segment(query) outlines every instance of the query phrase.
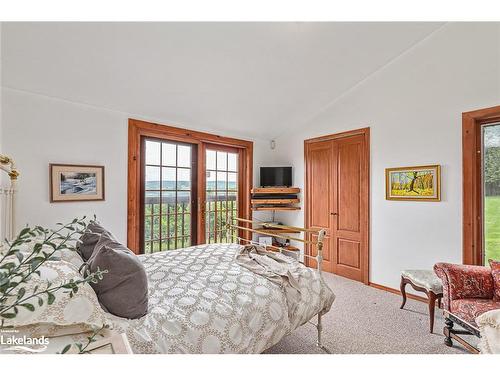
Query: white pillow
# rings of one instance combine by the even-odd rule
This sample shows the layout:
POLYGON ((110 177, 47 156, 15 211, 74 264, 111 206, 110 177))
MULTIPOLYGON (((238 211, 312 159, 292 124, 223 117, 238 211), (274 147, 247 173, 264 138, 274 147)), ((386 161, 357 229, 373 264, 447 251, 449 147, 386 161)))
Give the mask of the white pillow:
MULTIPOLYGON (((96 295, 92 287, 88 284, 80 284, 78 292, 71 298, 67 289, 60 289, 54 293, 55 299, 52 305, 48 305, 46 294, 41 295, 44 301, 42 306, 38 306, 38 298, 34 297, 26 301, 35 307, 34 313, 21 306, 18 307, 18 314, 14 319, 5 319, 5 324, 17 327, 34 325, 38 334, 48 334, 55 331, 54 326, 64 326, 63 331, 72 333, 83 332, 99 328, 108 323, 105 313, 100 306, 96 295)), ((33 291, 38 284, 38 291, 45 289, 47 282, 51 282, 51 287, 56 286, 71 279, 76 280, 83 279, 75 266, 67 261, 48 261, 38 268, 40 276, 34 274, 27 284, 20 286, 26 289, 25 295, 29 296, 33 291)))
MULTIPOLYGON (((83 265, 84 261, 74 246, 72 249, 61 249, 56 251, 53 255, 51 259, 56 260, 62 260, 70 263, 74 265, 78 269, 83 265)), ((34 245, 37 243, 43 242, 43 237, 38 237, 40 238, 35 238, 32 242, 23 244, 17 247, 24 256, 29 255, 32 251, 34 245)), ((42 248, 42 251, 49 253, 53 251, 53 248, 47 245, 42 248)), ((57 240, 53 241, 53 242, 57 243, 57 240)), ((67 245, 74 245, 72 243, 67 245)))

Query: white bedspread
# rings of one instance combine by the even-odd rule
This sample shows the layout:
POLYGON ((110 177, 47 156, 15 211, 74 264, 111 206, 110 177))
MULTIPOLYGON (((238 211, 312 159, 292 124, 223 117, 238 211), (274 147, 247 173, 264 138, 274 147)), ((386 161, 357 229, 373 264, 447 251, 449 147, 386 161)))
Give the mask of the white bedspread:
POLYGON ((476 319, 481 335, 481 340, 479 346, 479 348, 482 354, 500 354, 500 309, 495 310, 491 310, 487 312, 482 314, 476 319))
POLYGON ((296 312, 289 318, 287 303, 284 291, 278 285, 238 265, 235 257, 242 247, 234 244, 212 244, 140 256, 148 274, 149 282, 149 312, 145 317, 135 320, 130 320, 109 316, 116 331, 125 332, 135 353, 260 353, 275 344, 296 328, 309 320, 320 311, 328 312, 334 300, 334 294, 319 277, 316 271, 304 267, 300 267, 299 282, 301 300, 296 312))

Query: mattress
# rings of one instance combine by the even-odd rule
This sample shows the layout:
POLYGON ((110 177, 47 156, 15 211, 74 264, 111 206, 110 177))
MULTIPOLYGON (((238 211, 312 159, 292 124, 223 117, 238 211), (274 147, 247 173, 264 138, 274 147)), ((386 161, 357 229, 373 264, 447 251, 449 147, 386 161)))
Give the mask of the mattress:
POLYGON ((300 297, 299 307, 290 315, 287 306, 286 295, 280 286, 238 265, 235 258, 242 246, 234 244, 209 244, 139 256, 146 269, 149 283, 149 301, 148 314, 140 319, 130 320, 108 315, 115 331, 126 334, 134 353, 260 353, 278 342, 285 336, 320 312, 327 313, 336 297, 315 270, 301 266, 299 275, 300 297))

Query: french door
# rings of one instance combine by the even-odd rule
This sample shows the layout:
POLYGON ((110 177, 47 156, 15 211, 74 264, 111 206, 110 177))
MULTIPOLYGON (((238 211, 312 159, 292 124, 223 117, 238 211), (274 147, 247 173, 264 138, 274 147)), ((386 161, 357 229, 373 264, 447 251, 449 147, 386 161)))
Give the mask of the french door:
POLYGON ((233 219, 238 217, 239 207, 239 149, 210 145, 206 147, 205 158, 206 173, 205 196, 205 211, 204 215, 205 223, 205 243, 215 243, 236 242, 237 231, 227 229, 227 223, 233 223, 233 219))
POLYGON ((147 137, 143 137, 142 145, 144 165, 142 169, 143 178, 142 189, 142 203, 141 207, 142 213, 142 253, 151 253, 191 246, 193 242, 192 234, 196 232, 197 217, 193 209, 196 205, 197 192, 196 185, 197 172, 196 155, 197 148, 190 144, 147 137))
POLYGON ((234 230, 228 230, 227 223, 231 223, 235 217, 251 218, 250 201, 250 190, 252 186, 252 142, 245 141, 134 120, 129 120, 129 167, 128 190, 128 247, 138 254, 146 254, 188 247, 194 244, 235 242, 238 237, 248 238, 249 234, 234 230))

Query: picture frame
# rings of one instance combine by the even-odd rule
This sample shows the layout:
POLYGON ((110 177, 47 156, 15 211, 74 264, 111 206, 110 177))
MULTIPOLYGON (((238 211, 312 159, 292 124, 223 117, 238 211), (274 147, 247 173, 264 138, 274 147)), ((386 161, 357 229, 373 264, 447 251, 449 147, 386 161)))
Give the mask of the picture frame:
POLYGON ((441 200, 441 169, 440 165, 426 165, 422 166, 418 166, 391 168, 385 169, 386 187, 386 200, 415 201, 432 201, 436 202, 441 200))
POLYGON ((105 201, 105 175, 104 166, 92 165, 62 164, 49 163, 50 199, 50 203, 63 202, 98 201, 105 201))

